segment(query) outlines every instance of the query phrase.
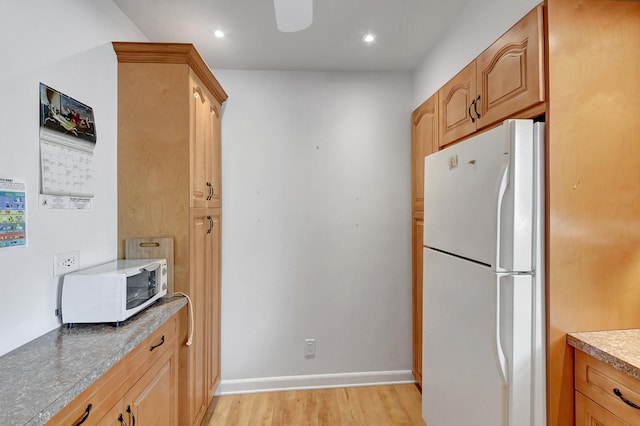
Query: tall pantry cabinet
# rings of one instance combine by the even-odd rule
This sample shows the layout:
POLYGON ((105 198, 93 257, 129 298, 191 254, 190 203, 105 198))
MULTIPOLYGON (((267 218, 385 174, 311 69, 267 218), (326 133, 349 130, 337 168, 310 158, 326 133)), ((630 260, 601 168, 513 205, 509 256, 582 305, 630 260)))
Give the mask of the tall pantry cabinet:
POLYGON ((422 387, 422 327, 423 251, 424 205, 424 157, 436 151, 438 143, 438 111, 437 92, 417 108, 412 114, 412 241, 412 293, 413 351, 413 373, 418 385, 422 387))
POLYGON ((174 241, 174 290, 190 296, 193 316, 193 328, 185 309, 181 317, 183 334, 180 339, 179 369, 180 425, 199 425, 206 412, 220 379, 220 324, 221 174, 220 155, 221 133, 221 106, 227 95, 193 46, 189 44, 137 43, 113 42, 118 59, 118 256, 124 258, 126 238, 172 237, 174 241), (194 334, 187 345, 189 331, 194 334))

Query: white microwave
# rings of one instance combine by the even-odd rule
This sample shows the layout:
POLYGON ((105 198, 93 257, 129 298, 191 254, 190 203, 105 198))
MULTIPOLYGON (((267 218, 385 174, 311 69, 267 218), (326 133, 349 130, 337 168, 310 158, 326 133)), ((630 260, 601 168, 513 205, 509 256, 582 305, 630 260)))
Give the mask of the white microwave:
POLYGON ((62 322, 67 324, 80 323, 102 323, 109 322, 118 324, 144 309, 166 294, 167 290, 167 263, 165 259, 142 259, 136 260, 128 259, 114 261, 65 275, 63 279, 61 304, 62 322))

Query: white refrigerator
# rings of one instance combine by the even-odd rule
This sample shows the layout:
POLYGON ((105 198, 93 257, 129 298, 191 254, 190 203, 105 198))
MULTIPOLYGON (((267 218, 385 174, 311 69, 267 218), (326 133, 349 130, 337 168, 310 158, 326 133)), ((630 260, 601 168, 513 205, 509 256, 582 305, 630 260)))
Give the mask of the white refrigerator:
POLYGON ((426 157, 425 162, 423 300, 423 373, 422 414, 427 426, 541 426, 546 424, 545 382, 544 246, 544 195, 543 170, 544 124, 526 120, 507 120, 500 126, 426 157))

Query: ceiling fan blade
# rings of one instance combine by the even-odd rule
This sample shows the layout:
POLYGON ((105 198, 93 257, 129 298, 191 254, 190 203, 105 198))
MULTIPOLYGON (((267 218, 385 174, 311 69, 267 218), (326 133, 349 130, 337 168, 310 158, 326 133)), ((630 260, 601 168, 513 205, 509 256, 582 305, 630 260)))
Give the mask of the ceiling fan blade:
POLYGON ((308 28, 311 24, 313 20, 313 0, 274 0, 275 16, 278 29, 282 32, 296 32, 308 28))

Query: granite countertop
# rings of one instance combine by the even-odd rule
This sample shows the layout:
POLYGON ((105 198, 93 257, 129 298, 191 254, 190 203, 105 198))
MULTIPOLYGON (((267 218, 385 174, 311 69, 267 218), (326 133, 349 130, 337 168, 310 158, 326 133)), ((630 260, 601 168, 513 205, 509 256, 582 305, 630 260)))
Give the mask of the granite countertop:
POLYGON ((584 332, 575 332, 567 334, 567 343, 574 347, 615 368, 628 374, 636 379, 640 380, 640 329, 626 329, 622 330, 615 330, 584 332))
POLYGON ((177 297, 162 299, 123 323, 118 328, 108 324, 79 324, 70 329, 64 325, 0 357, 0 425, 42 425, 100 377, 169 319, 186 304, 186 298, 177 297))

